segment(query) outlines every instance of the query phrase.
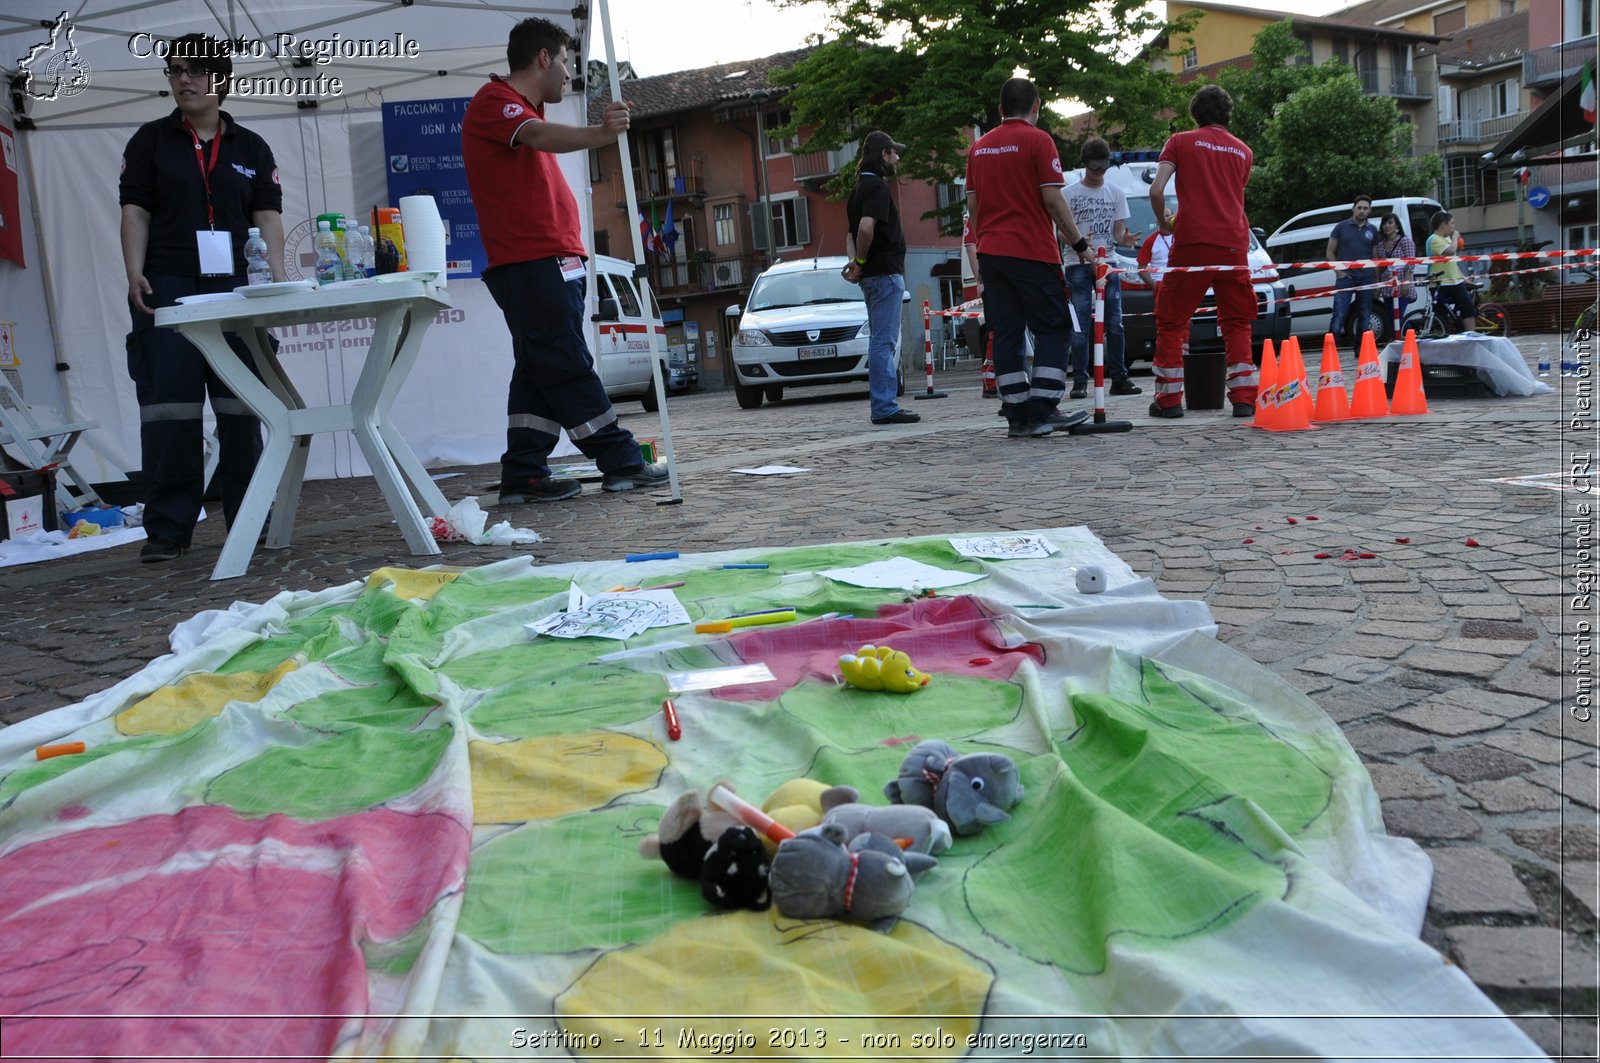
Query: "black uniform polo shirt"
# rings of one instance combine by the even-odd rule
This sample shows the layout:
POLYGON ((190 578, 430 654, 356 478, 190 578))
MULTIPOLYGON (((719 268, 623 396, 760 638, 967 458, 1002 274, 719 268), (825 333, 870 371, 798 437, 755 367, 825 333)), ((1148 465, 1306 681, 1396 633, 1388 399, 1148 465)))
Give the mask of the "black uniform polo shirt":
MULTIPOLYGON (((197 161, 193 134, 186 128, 181 110, 175 108, 170 115, 140 127, 125 147, 119 189, 119 204, 140 206, 151 214, 149 239, 143 273, 200 276, 196 231, 209 228, 205 187, 197 161)), ((245 273, 243 247, 254 211, 282 211, 282 192, 272 151, 260 136, 239 126, 224 110, 222 142, 210 181, 216 230, 233 233, 234 273, 245 273)), ((204 161, 209 161, 212 144, 204 141, 204 161)))

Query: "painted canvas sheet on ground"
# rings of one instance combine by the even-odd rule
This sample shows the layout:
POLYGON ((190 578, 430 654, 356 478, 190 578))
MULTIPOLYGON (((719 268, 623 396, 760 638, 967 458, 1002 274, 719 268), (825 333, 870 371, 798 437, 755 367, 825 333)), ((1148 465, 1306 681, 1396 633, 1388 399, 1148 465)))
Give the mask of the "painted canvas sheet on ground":
POLYGON ((916 1058, 1321 1056, 1537 1056, 1537 1049, 1455 969, 1418 941, 1430 866, 1414 844, 1385 836, 1371 782, 1336 727, 1312 702, 1218 642, 1203 603, 1164 600, 1084 528, 996 532, 1043 537, 1058 549, 1050 558, 965 558, 942 536, 552 567, 520 559, 470 571, 382 569, 364 583, 196 616, 173 634, 174 651, 105 693, 0 732, 0 995, 8 1053, 200 1056, 231 1054, 470 1059, 552 1054, 587 1059, 747 1056, 916 1058), (921 880, 894 930, 710 908, 698 887, 637 850, 679 793, 726 779, 753 802, 794 778, 854 786, 875 804, 912 743, 929 737, 1015 759, 1027 791, 1009 820, 957 840, 921 880), (675 592, 693 622, 792 605, 799 622, 697 636, 691 626, 654 627, 629 640, 541 638, 524 627, 565 606, 572 582, 586 591, 681 581, 675 592), (819 573, 898 557, 983 578, 928 596, 835 583, 819 573), (838 657, 869 643, 902 649, 932 681, 913 695, 863 691, 838 683, 838 657), (670 674, 764 664, 772 679, 675 695, 683 739, 669 741, 661 708, 670 674), (1085 564, 1105 570, 1106 592, 1080 595, 1074 575, 1085 564), (36 744, 84 741, 85 754, 34 761, 36 744))

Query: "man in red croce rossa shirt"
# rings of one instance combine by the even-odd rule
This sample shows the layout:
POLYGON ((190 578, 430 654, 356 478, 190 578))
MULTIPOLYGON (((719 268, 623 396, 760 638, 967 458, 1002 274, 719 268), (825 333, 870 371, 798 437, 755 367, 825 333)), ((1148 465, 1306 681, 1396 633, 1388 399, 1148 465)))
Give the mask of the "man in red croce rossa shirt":
POLYGON ((1024 78, 1011 78, 1002 86, 1000 104, 1002 123, 979 139, 968 152, 966 196, 976 248, 985 319, 992 332, 996 379, 1010 438, 1037 438, 1086 419, 1086 413, 1067 415, 1057 410, 1064 394, 1071 316, 1057 239, 1058 229, 1082 261, 1088 247, 1061 192, 1065 178, 1053 137, 1037 126, 1042 101, 1035 85, 1024 78), (1024 329, 1032 331, 1035 345, 1031 377, 1024 367, 1024 329))
MULTIPOLYGON (((1248 267, 1249 225, 1244 209, 1244 192, 1254 157, 1250 148, 1227 131, 1233 107, 1231 97, 1220 86, 1208 85, 1194 94, 1188 109, 1198 128, 1171 136, 1162 151, 1149 196, 1161 233, 1175 235, 1168 266, 1231 265, 1248 267), (1167 213, 1166 188, 1175 173, 1181 177, 1183 194, 1182 224, 1176 228, 1167 213)), ((1226 351, 1228 395, 1234 417, 1253 416, 1257 389, 1251 332, 1257 308, 1248 268, 1240 270, 1189 273, 1167 272, 1156 301, 1155 400, 1148 411, 1155 418, 1183 417, 1184 361, 1192 318, 1209 287, 1215 291, 1219 325, 1226 351)))
POLYGON ((602 473, 602 490, 617 492, 669 482, 665 467, 644 463, 633 435, 620 426, 589 353, 584 319, 587 273, 577 203, 554 155, 609 144, 629 128, 628 104, 619 100, 606 107, 600 126, 570 126, 544 121, 544 104, 559 102, 569 81, 569 34, 547 19, 529 18, 512 27, 508 42, 508 77, 492 76, 470 102, 463 125, 463 161, 489 265, 482 278, 504 315, 513 341, 514 365, 508 400, 507 448, 502 457, 501 504, 557 500, 580 494, 578 480, 552 478, 547 461, 562 429, 602 473))

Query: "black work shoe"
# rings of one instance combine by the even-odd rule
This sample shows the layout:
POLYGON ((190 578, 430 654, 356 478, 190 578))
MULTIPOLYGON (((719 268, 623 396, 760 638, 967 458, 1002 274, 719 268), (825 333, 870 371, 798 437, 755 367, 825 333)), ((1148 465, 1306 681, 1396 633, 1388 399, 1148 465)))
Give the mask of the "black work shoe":
POLYGON ((1042 422, 1021 423, 1021 422, 1011 424, 1008 430, 1008 438, 1032 438, 1045 436, 1051 434, 1054 429, 1052 425, 1042 422))
POLYGON ((1142 393, 1142 388, 1135 384, 1127 377, 1114 381, 1110 389, 1110 394, 1115 395, 1134 395, 1142 393))
POLYGON ((1255 412, 1255 405, 1251 403, 1232 403, 1232 416, 1235 418, 1249 418, 1254 416, 1255 412))
POLYGON ((637 469, 614 472, 605 474, 602 481, 602 489, 607 492, 620 492, 669 484, 669 472, 664 464, 646 464, 637 469))
POLYGON ((872 418, 872 423, 876 425, 903 424, 916 423, 921 420, 920 415, 913 412, 902 409, 888 416, 880 418, 872 418))
POLYGON ((1086 383, 1076 383, 1072 387, 1068 397, 1071 399, 1082 399, 1087 398, 1088 390, 1086 383))
POLYGON ((552 501, 570 498, 581 493, 581 484, 575 479, 547 477, 535 480, 503 483, 498 505, 517 505, 538 501, 552 501))
POLYGON ((1053 430, 1057 430, 1085 422, 1089 417, 1089 411, 1077 411, 1070 413, 1064 413, 1056 411, 1042 419, 1041 423, 1048 425, 1053 430))
POLYGON ((1156 418, 1173 419, 1181 418, 1185 415, 1182 405, 1176 405, 1169 407, 1164 407, 1153 401, 1149 408, 1149 415, 1156 418))
POLYGON ((158 563, 174 560, 180 557, 184 552, 183 547, 174 542, 158 539, 149 539, 141 550, 139 560, 143 563, 158 563))

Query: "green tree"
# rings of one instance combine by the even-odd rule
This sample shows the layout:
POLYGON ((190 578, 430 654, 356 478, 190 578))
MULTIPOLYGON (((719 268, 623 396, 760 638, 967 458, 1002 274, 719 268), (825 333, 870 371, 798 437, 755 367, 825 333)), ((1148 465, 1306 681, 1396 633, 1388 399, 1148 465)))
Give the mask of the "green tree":
MULTIPOLYGON (((998 98, 1001 84, 1019 69, 1025 70, 1046 101, 1077 100, 1097 111, 1101 127, 1122 127, 1124 142, 1160 142, 1168 134, 1175 95, 1172 75, 1131 57, 1137 43, 1172 27, 1187 28, 1193 20, 1169 24, 1152 14, 1144 0, 785 0, 785 6, 826 3, 838 36, 772 79, 789 87, 785 99, 792 116, 786 132, 807 131, 802 151, 836 149, 880 127, 908 145, 901 170, 913 178, 944 182, 964 173, 970 127, 991 128, 999 123, 998 98)), ((1067 121, 1046 113, 1040 124, 1054 132, 1067 129, 1067 121)), ((836 180, 835 193, 852 182, 836 180)))
POLYGON ((1229 131, 1251 146, 1260 163, 1265 152, 1265 130, 1276 106, 1300 89, 1326 81, 1349 68, 1335 62, 1312 66, 1304 43, 1294 35, 1292 19, 1285 19, 1266 26, 1252 38, 1251 63, 1223 68, 1211 80, 1228 91, 1235 104, 1229 131))
POLYGON ((1271 230, 1298 212, 1314 207, 1347 202, 1359 193, 1381 197, 1428 194, 1442 172, 1437 156, 1411 157, 1412 133, 1410 126, 1401 122, 1394 100, 1364 94, 1356 74, 1340 65, 1336 76, 1298 89, 1274 109, 1262 135, 1262 150, 1247 190, 1247 208, 1253 223, 1271 230))

